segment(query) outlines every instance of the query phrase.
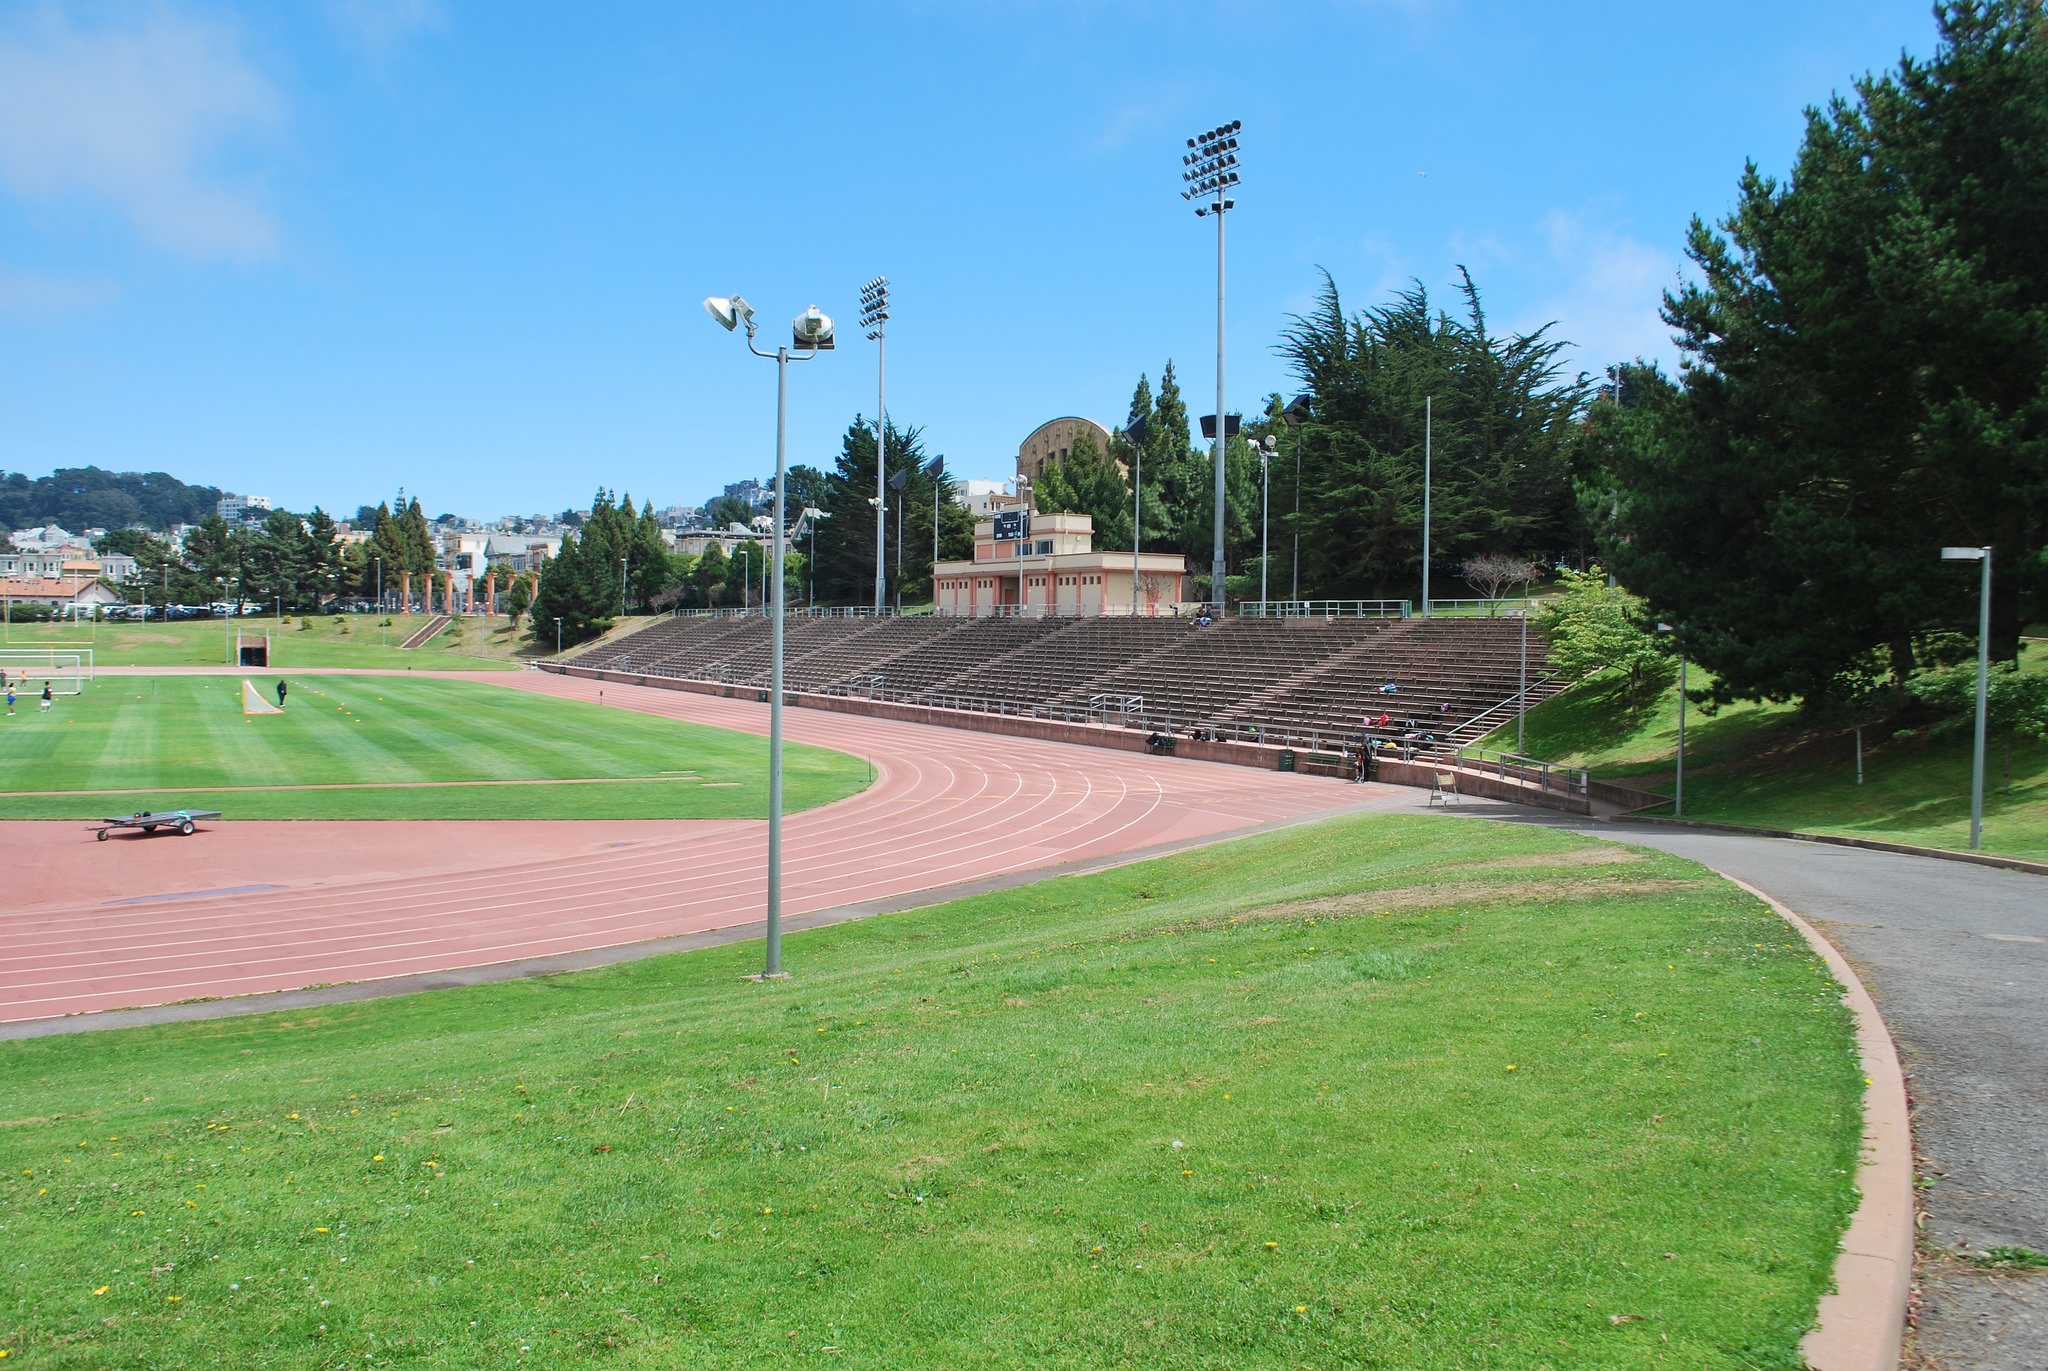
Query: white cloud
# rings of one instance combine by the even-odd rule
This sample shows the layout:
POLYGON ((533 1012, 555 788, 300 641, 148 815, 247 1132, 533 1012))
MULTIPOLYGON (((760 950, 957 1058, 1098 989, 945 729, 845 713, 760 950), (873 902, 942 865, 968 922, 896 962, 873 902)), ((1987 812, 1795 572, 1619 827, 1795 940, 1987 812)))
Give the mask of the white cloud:
POLYGON ((327 8, 331 21, 346 32, 374 55, 383 56, 400 43, 417 33, 446 28, 446 14, 439 0, 329 0, 327 8))
POLYGON ((128 26, 75 27, 61 9, 46 7, 12 30, 0 30, 0 177, 18 196, 43 202, 76 196, 111 204, 130 218, 146 239, 164 248, 196 257, 255 258, 274 252, 277 232, 271 218, 248 191, 224 185, 209 174, 208 157, 237 136, 274 127, 282 117, 281 102, 270 84, 243 59, 233 31, 158 7, 128 26))
POLYGON ((1576 365, 1594 373, 1618 361, 1658 360, 1670 370, 1677 356, 1669 328, 1658 316, 1663 292, 1677 284, 1687 263, 1680 254, 1651 247, 1615 230, 1590 227, 1584 216, 1555 209, 1538 225, 1555 268, 1568 284, 1534 311, 1525 328, 1556 320, 1554 335, 1573 342, 1576 365))
POLYGON ((108 303, 119 294, 118 286, 110 279, 100 276, 61 276, 35 272, 19 272, 0 267, 0 316, 53 317, 108 303))

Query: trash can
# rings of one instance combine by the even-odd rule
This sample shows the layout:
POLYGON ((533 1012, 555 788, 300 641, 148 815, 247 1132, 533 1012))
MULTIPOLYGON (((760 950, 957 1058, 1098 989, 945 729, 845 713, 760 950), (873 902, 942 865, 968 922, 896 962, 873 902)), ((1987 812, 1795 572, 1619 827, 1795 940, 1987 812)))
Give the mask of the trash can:
POLYGON ((1293 773, 1296 769, 1296 755, 1292 749, 1281 749, 1278 754, 1277 771, 1293 773))

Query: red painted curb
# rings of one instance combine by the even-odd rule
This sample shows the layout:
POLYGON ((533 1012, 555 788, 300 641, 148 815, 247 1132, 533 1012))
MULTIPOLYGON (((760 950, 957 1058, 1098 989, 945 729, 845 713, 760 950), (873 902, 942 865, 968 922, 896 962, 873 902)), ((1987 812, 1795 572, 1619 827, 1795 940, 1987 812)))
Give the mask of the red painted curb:
POLYGON ((1716 873, 1759 898, 1790 923, 1827 962, 1856 1018, 1858 1047, 1868 1086, 1864 1100, 1863 1156, 1855 1180, 1862 1199, 1842 1239, 1834 1273, 1834 1291, 1820 1300, 1814 1327, 1803 1340, 1802 1351, 1812 1371, 1896 1371, 1901 1358, 1914 1255, 1913 1165, 1907 1093, 1895 1046, 1873 1000, 1845 959, 1814 927, 1775 898, 1729 875, 1716 873))

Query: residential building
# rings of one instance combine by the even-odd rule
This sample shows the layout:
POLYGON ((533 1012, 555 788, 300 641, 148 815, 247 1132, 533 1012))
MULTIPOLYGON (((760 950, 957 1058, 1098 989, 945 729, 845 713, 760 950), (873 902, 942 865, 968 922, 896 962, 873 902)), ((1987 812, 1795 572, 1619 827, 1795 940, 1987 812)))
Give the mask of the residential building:
POLYGON ((123 597, 96 577, 79 577, 16 579, 0 577, 0 599, 12 602, 45 604, 57 609, 76 608, 94 608, 123 603, 123 597))
POLYGON ((253 495, 244 496, 226 492, 217 503, 216 512, 220 518, 231 524, 244 521, 261 522, 271 510, 272 503, 269 497, 253 495))

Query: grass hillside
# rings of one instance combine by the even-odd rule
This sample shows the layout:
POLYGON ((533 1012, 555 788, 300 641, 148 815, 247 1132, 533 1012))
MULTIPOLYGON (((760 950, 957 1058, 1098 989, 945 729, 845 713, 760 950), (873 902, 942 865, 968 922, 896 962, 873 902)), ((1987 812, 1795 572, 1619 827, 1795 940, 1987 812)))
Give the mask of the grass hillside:
POLYGON ((169 623, 5 624, 5 646, 16 649, 52 645, 91 647, 96 666, 218 666, 232 663, 229 635, 270 636, 273 666, 284 668, 355 667, 438 669, 487 669, 513 666, 535 657, 553 655, 552 642, 538 649, 525 639, 527 621, 521 620, 516 631, 505 618, 460 618, 423 648, 403 652, 398 646, 432 620, 430 615, 393 615, 388 629, 377 615, 297 616, 285 624, 272 617, 252 616, 236 620, 181 621, 169 623))
POLYGON ((1847 1017, 1825 968, 1763 903, 1682 860, 1517 826, 1385 815, 1336 822, 789 938, 790 982, 748 985, 758 943, 581 973, 318 1010, 0 1043, 0 1219, 6 1239, 0 1343, 26 1367, 579 1366, 1106 1367, 1794 1367, 1853 1200, 1862 1088, 1847 1017))
MULTIPOLYGON (((102 677, 79 696, 60 697, 47 717, 26 697, 0 728, 0 818, 90 818, 145 809, 209 808, 239 819, 741 818, 766 816, 767 740, 760 737, 473 682, 425 677, 286 676, 290 692, 284 714, 244 715, 241 683, 247 678, 272 702, 277 674, 238 676, 102 677), (468 784, 586 778, 590 784, 468 784)), ((842 753, 793 743, 785 745, 785 804, 793 812, 856 793, 873 779, 868 763, 842 753)))
MULTIPOLYGON (((1836 724, 1818 725, 1793 705, 1734 704, 1708 716, 1696 704, 1687 707, 1686 818, 1829 833, 1956 849, 1967 848, 1972 747, 1967 729, 1942 736, 1893 737, 1887 729, 1865 730, 1863 785, 1856 784, 1855 733, 1836 724)), ((1631 707, 1621 678, 1603 675, 1578 686, 1529 711, 1525 751, 1547 760, 1589 768, 1598 776, 1670 794, 1677 737, 1678 695, 1675 684, 1631 707)), ((2039 860, 2048 858, 2048 746, 2022 739, 2011 747, 2010 789, 2006 790, 2007 739, 1995 735, 1987 745, 1984 850, 2039 860)), ((2021 658, 2026 670, 2048 670, 2048 649, 2029 643, 2021 658)), ((1513 723, 1482 742, 1485 747, 1513 747, 1513 723)), ((1696 690, 1704 679, 1696 670, 1689 681, 1696 690)), ((1644 812, 1669 814, 1669 806, 1644 812)))

